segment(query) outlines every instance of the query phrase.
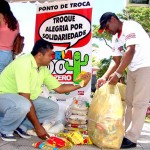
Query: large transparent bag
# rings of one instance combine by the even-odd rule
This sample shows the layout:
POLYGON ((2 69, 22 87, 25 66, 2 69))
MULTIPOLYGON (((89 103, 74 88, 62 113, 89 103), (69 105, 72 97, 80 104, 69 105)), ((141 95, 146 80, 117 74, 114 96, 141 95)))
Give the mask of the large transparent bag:
POLYGON ((119 149, 121 145, 124 133, 123 120, 123 108, 121 98, 118 87, 117 85, 114 86, 107 83, 106 84, 101 87, 102 88, 97 89, 95 93, 89 109, 88 116, 88 133, 93 143, 99 147, 100 148, 106 148, 119 149))

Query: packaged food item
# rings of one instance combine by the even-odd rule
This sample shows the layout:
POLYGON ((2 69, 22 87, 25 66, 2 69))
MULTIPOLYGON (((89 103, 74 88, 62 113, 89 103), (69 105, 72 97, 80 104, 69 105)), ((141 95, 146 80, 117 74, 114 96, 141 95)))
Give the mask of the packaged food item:
POLYGON ((82 79, 82 75, 86 74, 88 72, 84 71, 81 71, 81 72, 74 81, 74 83, 78 83, 81 87, 84 87, 84 80, 82 79))
POLYGON ((80 132, 76 132, 75 130, 75 132, 61 133, 60 132, 59 136, 67 138, 67 140, 68 140, 73 144, 77 145, 78 144, 83 144, 84 142, 84 140, 82 134, 80 132))
POLYGON ((77 120, 86 121, 87 120, 87 116, 74 115, 71 115, 69 118, 73 120, 77 120))
POLYGON ((67 119, 68 123, 72 124, 76 124, 81 125, 87 124, 87 120, 78 120, 68 119, 68 121, 67 119))
POLYGON ((82 111, 88 110, 89 106, 89 103, 87 101, 83 101, 75 99, 74 99, 72 104, 71 107, 72 109, 77 110, 84 110, 82 111))
POLYGON ((67 127, 79 128, 80 130, 80 128, 83 129, 87 129, 87 125, 85 124, 86 125, 73 124, 68 124, 67 127))
POLYGON ((59 136, 66 138, 68 139, 66 140, 69 140, 72 144, 76 145, 91 144, 92 144, 92 141, 91 141, 89 136, 87 135, 82 135, 81 132, 75 131, 73 132, 63 133, 59 133, 59 136))
POLYGON ((50 145, 46 142, 36 142, 38 143, 33 143, 32 146, 39 149, 52 150, 58 150, 58 148, 57 148, 52 145, 50 145))
POLYGON ((48 134, 56 134, 60 132, 64 131, 64 125, 61 123, 59 123, 53 126, 48 130, 47 129, 48 134))
POLYGON ((72 113, 71 111, 72 115, 74 115, 87 116, 88 112, 88 110, 83 110, 81 111, 77 110, 73 110, 72 108, 72 113))
POLYGON ((66 149, 71 149, 72 147, 72 143, 70 143, 67 139, 60 137, 50 137, 50 138, 43 142, 39 141, 41 142, 33 143, 32 146, 34 146, 36 148, 48 150, 59 150, 57 149, 61 150, 66 149))

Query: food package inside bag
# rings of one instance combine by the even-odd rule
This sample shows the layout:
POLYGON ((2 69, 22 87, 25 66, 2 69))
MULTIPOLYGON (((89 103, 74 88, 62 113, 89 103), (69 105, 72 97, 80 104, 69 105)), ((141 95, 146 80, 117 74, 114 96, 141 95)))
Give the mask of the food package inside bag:
POLYGON ((88 133, 93 143, 99 147, 100 148, 106 148, 119 149, 121 145, 124 133, 123 118, 123 108, 121 98, 118 87, 117 85, 114 86, 107 83, 100 87, 102 88, 97 89, 95 93, 89 109, 88 116, 88 133))
POLYGON ((73 110, 84 111, 88 110, 89 106, 89 102, 87 101, 82 100, 78 99, 76 99, 74 98, 72 103, 71 106, 71 107, 73 110))

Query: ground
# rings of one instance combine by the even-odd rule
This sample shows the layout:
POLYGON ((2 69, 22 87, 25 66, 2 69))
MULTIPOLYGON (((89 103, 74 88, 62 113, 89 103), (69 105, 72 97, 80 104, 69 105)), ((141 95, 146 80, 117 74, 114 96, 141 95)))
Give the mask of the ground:
MULTIPOLYGON (((40 139, 36 137, 32 137, 29 141, 29 138, 28 140, 18 137, 17 138, 17 142, 5 142, 0 139, 0 150, 37 150, 31 146, 35 142, 40 141, 40 139)), ((150 150, 150 123, 146 123, 145 121, 144 126, 142 132, 142 134, 138 142, 138 144, 136 148, 131 148, 134 150, 150 150)), ((82 145, 80 146, 72 146, 74 147, 70 150, 100 150, 99 148, 93 145, 92 146, 86 145, 82 145)))

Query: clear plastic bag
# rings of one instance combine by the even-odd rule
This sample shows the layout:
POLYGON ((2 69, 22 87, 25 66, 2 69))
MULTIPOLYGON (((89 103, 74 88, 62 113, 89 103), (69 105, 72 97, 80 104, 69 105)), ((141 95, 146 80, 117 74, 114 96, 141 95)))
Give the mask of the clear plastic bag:
POLYGON ((92 142, 100 148, 106 148, 119 149, 121 145, 124 133, 123 120, 123 108, 121 98, 118 87, 117 85, 114 86, 107 83, 106 84, 101 87, 102 88, 97 89, 95 93, 89 109, 88 116, 88 132, 92 142))

